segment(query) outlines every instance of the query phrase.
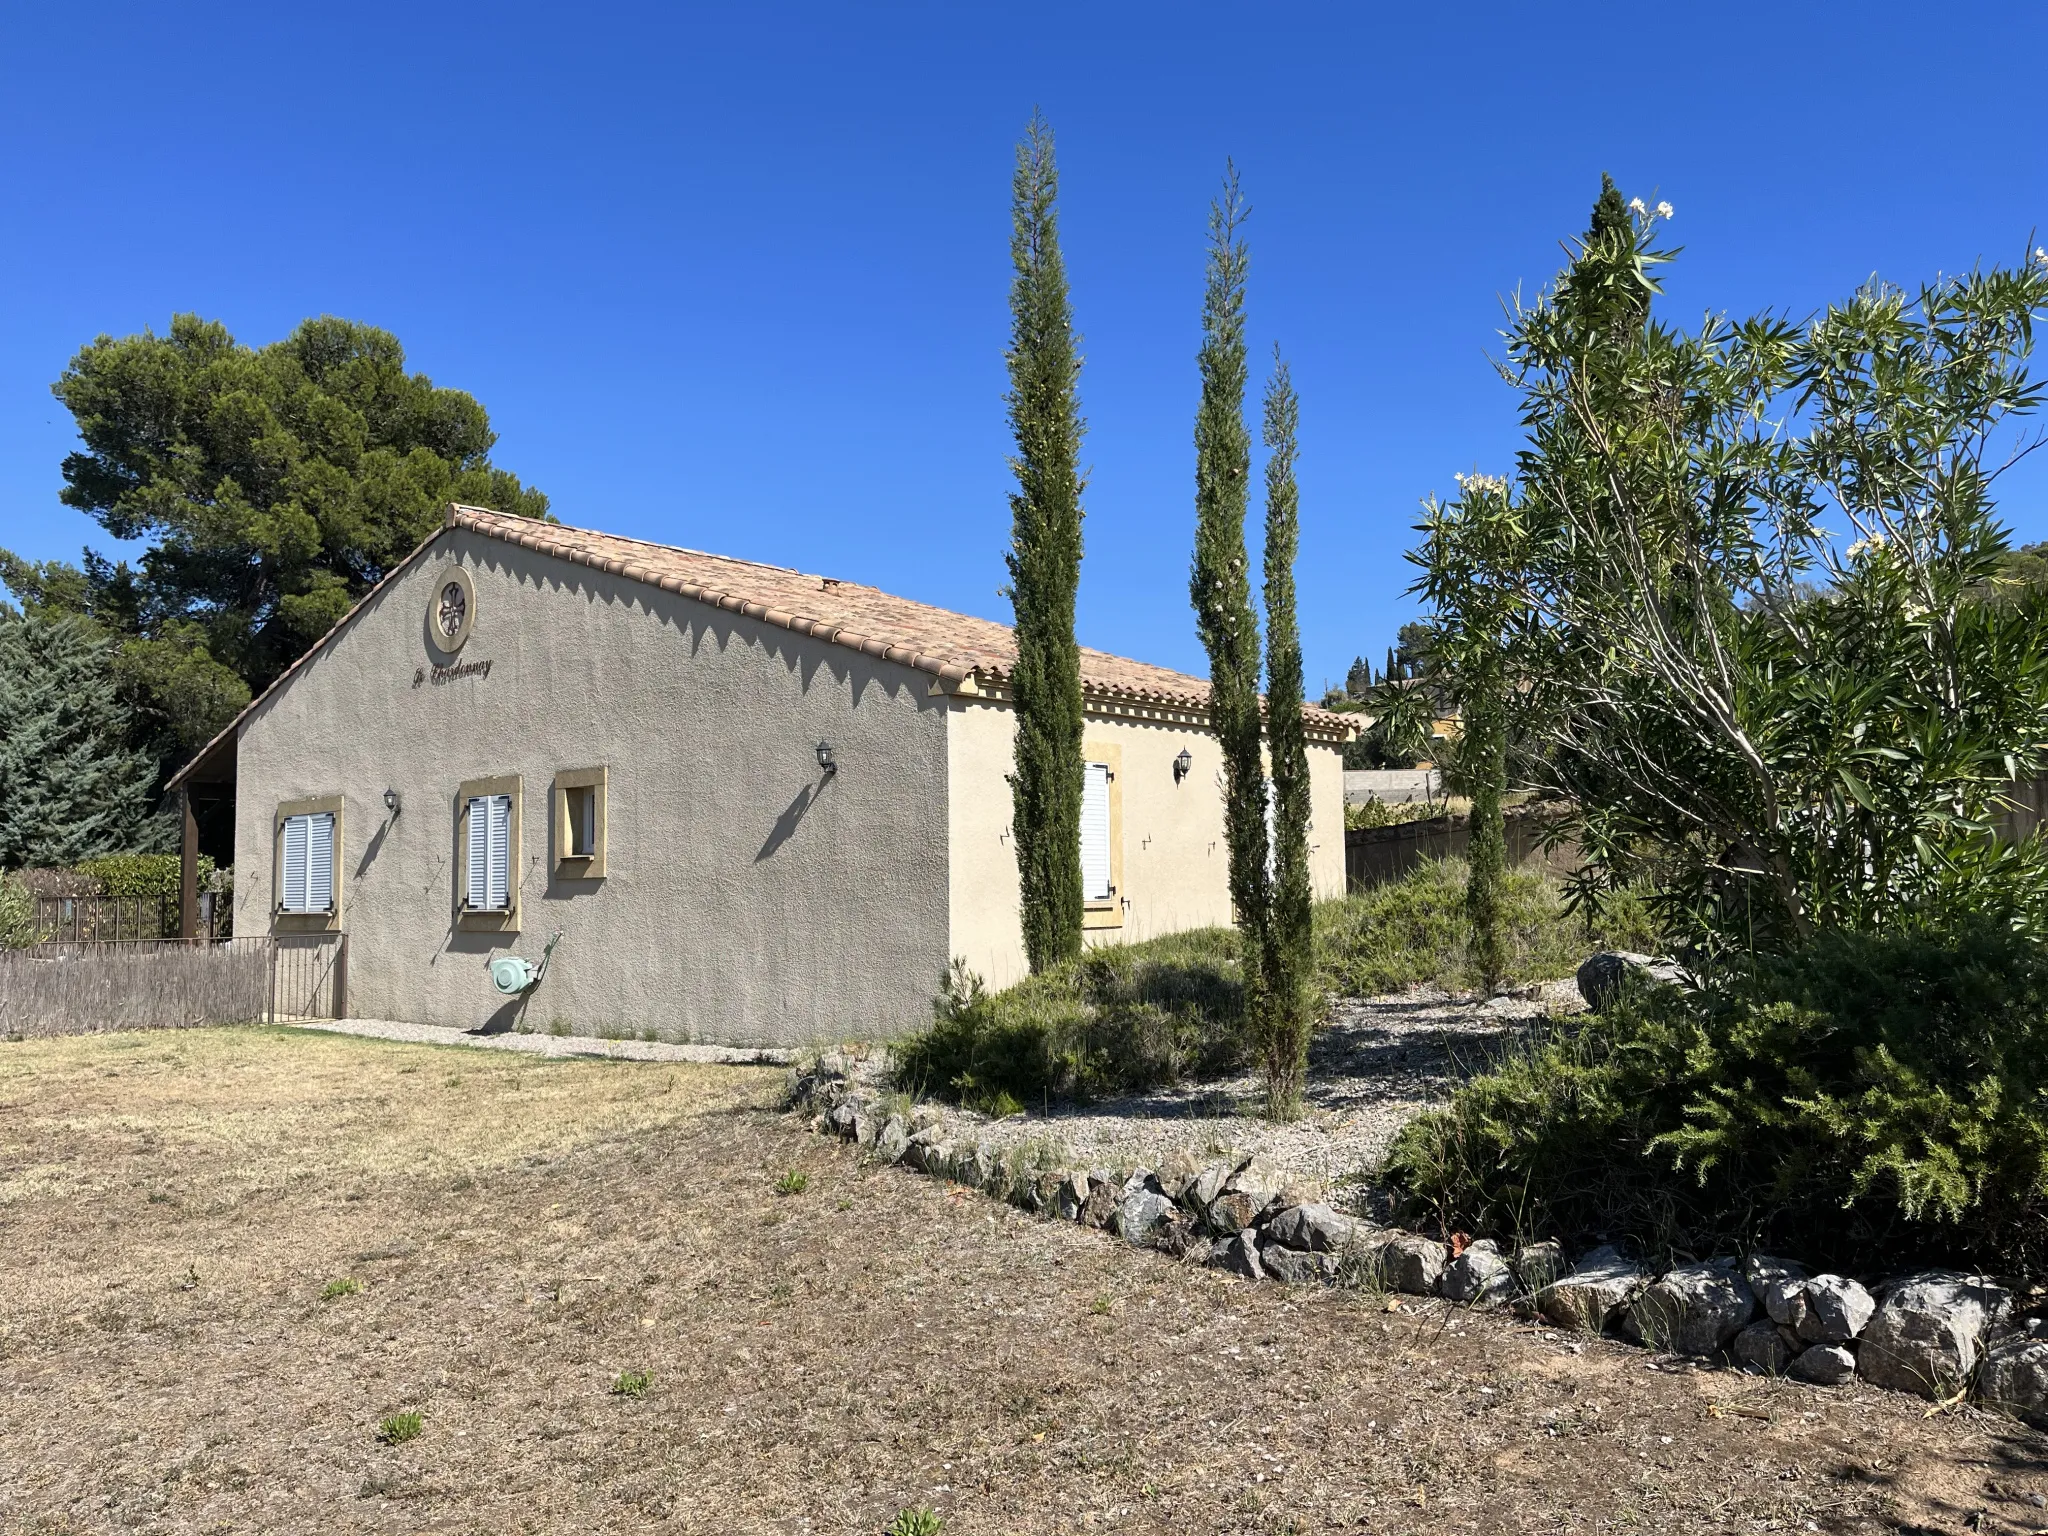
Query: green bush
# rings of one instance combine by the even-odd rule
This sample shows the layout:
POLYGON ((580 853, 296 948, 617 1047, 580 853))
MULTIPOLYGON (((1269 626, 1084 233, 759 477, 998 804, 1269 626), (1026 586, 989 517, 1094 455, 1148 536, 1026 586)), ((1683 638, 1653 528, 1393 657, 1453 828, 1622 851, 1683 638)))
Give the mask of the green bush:
POLYGON ((2048 953, 2037 942, 1993 927, 1960 933, 1832 934, 1700 993, 1635 992, 1604 1016, 1534 1041, 1459 1091, 1448 1108, 1412 1123, 1395 1142, 1384 1171, 1420 1214, 1475 1235, 1637 1236, 1655 1248, 1696 1253, 1759 1245, 1842 1266, 1900 1263, 1911 1257, 1995 1261, 2002 1270, 2032 1271, 2048 1259, 2048 953))
MULTIPOLYGON (((935 1024, 896 1047, 895 1080, 910 1091, 943 1095, 997 1117, 1056 1099, 1085 1100, 1239 1070, 1247 1061, 1237 933, 1214 927, 1094 950, 999 993, 989 993, 956 962, 935 1005, 935 1024)), ((1319 904, 1314 915, 1319 988, 1327 994, 1372 995, 1423 982, 1461 990, 1478 984, 1464 902, 1465 866, 1452 861, 1424 865, 1402 880, 1361 895, 1319 904)), ((1655 948, 1655 936, 1645 908, 1630 892, 1613 898, 1589 938, 1585 920, 1567 913, 1557 885, 1534 872, 1511 873, 1506 896, 1512 942, 1508 980, 1521 981, 1567 976, 1592 947, 1655 948)))
POLYGON ((1001 1115, 1054 1098, 1088 1099, 1235 1069, 1246 1061, 1237 934, 1230 929, 1203 929, 1134 944, 1098 947, 999 993, 989 993, 957 963, 944 982, 932 1027, 898 1046, 894 1071, 898 1084, 915 1092, 942 1094, 1001 1115))
POLYGON ((36 942, 34 899, 30 889, 17 877, 0 870, 0 949, 26 948, 36 942))
MULTIPOLYGON (((181 886, 181 860, 179 854, 121 854, 86 860, 76 866, 77 872, 95 881, 103 894, 112 897, 137 897, 177 900, 181 886)), ((208 889, 215 872, 214 860, 201 855, 197 861, 199 889, 208 889)))
MULTIPOLYGON (((1427 982, 1455 991, 1478 988, 1482 980, 1471 950, 1472 929, 1465 905, 1467 868, 1461 859, 1425 863, 1400 880, 1317 907, 1316 930, 1319 970, 1326 989, 1337 994, 1369 996, 1427 982)), ((1558 884, 1536 871, 1510 870, 1502 897, 1509 945, 1503 981, 1518 984, 1570 975, 1589 952, 1600 947, 1652 951, 1658 948, 1657 928, 1639 893, 1627 889, 1609 897, 1602 912, 1589 923, 1584 915, 1568 913, 1558 884)))

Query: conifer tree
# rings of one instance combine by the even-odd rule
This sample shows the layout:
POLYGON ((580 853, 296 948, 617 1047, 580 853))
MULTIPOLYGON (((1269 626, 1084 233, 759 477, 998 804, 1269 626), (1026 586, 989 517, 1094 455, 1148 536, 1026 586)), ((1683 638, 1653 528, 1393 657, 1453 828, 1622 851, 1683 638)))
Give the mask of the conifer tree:
POLYGON ((1210 215, 1199 364, 1201 393, 1196 424, 1196 525, 1191 591, 1198 631, 1210 660, 1210 719, 1223 753, 1228 882, 1241 938, 1247 1013, 1256 1040, 1267 1016, 1264 963, 1270 906, 1266 818, 1267 788, 1261 761, 1260 642, 1250 591, 1245 533, 1251 444, 1243 413, 1247 370, 1244 312, 1248 254, 1239 233, 1246 211, 1233 165, 1210 215))
POLYGON ((1371 668, 1361 656, 1356 656, 1346 676, 1345 692, 1354 698, 1362 698, 1373 688, 1375 680, 1371 668))
POLYGON ((1082 545, 1082 476, 1076 463, 1084 428, 1077 401, 1078 367, 1067 283, 1057 235, 1057 175, 1051 129, 1036 113, 1018 150, 1013 185, 1012 341, 1006 354, 1011 386, 1006 405, 1015 439, 1012 548, 1007 558, 1018 654, 1012 680, 1016 721, 1013 790, 1013 828, 1020 878, 1024 947, 1034 973, 1080 952, 1084 900, 1080 859, 1083 709, 1074 618, 1082 545))
POLYGON ((1303 705, 1305 701, 1294 571, 1298 542, 1298 490, 1296 480, 1298 406, 1289 371, 1276 352, 1276 366, 1265 395, 1263 441, 1269 452, 1266 468, 1267 503, 1264 554, 1267 672, 1266 704, 1273 787, 1271 905, 1265 937, 1267 1013, 1260 1043, 1270 1116, 1286 1119, 1299 1112, 1313 1004, 1312 900, 1307 841, 1311 799, 1303 705))
POLYGON ((130 715, 119 699, 109 661, 110 645, 90 623, 78 618, 20 614, 0 605, 0 866, 69 865, 97 855, 133 851, 141 835, 155 766, 148 754, 129 748, 130 715))

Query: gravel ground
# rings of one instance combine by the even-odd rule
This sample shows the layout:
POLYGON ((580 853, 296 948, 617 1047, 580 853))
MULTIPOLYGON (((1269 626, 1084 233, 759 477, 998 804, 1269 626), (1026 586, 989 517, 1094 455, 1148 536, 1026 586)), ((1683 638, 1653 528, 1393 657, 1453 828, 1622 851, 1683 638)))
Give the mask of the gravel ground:
MULTIPOLYGON (((1534 1021, 1583 1009, 1575 984, 1566 979, 1482 1002, 1432 989, 1341 1002, 1313 1040, 1304 1116, 1290 1124, 1276 1124, 1257 1115, 1260 1081, 1250 1074, 995 1121, 955 1106, 934 1105, 954 1136, 971 1141, 986 1138, 1003 1146, 1038 1140, 1049 1141, 1069 1166, 1126 1169, 1155 1166, 1168 1152, 1184 1148, 1200 1158, 1228 1151, 1261 1153, 1305 1183, 1356 1202, 1366 1197, 1354 1175, 1378 1162, 1398 1130, 1422 1110, 1439 1103, 1498 1047, 1534 1021)), ((880 1086, 887 1072, 886 1057, 878 1052, 862 1062, 857 1074, 880 1086)))
POLYGON ((288 1026, 404 1043, 470 1047, 533 1054, 552 1058, 591 1057, 621 1060, 733 1065, 788 1065, 801 1053, 773 1048, 742 1048, 703 1044, 685 1044, 517 1033, 486 1033, 422 1024, 349 1018, 344 1020, 308 1019, 282 1021, 288 1026))

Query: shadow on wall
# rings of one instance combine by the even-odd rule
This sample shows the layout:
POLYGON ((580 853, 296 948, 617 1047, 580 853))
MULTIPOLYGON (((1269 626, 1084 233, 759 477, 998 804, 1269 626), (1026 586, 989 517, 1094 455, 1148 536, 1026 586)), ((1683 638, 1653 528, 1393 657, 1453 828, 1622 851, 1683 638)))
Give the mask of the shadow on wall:
POLYGON ((829 778, 817 785, 805 785, 786 809, 780 814, 754 859, 757 864, 770 858, 792 838, 809 809, 822 794, 825 785, 831 782, 829 778))

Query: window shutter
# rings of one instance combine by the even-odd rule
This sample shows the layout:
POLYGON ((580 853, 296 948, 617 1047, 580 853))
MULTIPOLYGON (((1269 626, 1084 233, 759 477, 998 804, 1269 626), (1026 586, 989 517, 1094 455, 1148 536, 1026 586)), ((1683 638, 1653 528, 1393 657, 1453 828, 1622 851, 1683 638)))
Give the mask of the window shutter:
POLYGON ((317 813, 305 817, 307 852, 304 909, 310 912, 331 912, 333 908, 333 841, 334 817, 332 813, 317 813))
POLYGON ((489 820, 488 870, 487 884, 488 904, 492 910, 503 911, 509 909, 509 834, 511 801, 508 795, 488 796, 489 820))
POLYGON ((1110 777, 1108 765, 1088 762, 1085 767, 1080 824, 1081 863, 1084 900, 1107 901, 1114 897, 1111 881, 1110 777))
POLYGON ((489 824, 488 801, 487 797, 476 797, 468 800, 466 821, 467 867, 464 905, 473 910, 483 910, 489 908, 488 889, 488 830, 489 824))
POLYGON ((285 819, 283 829, 282 886, 279 902, 280 909, 289 912, 304 911, 306 907, 309 817, 292 816, 285 819))

